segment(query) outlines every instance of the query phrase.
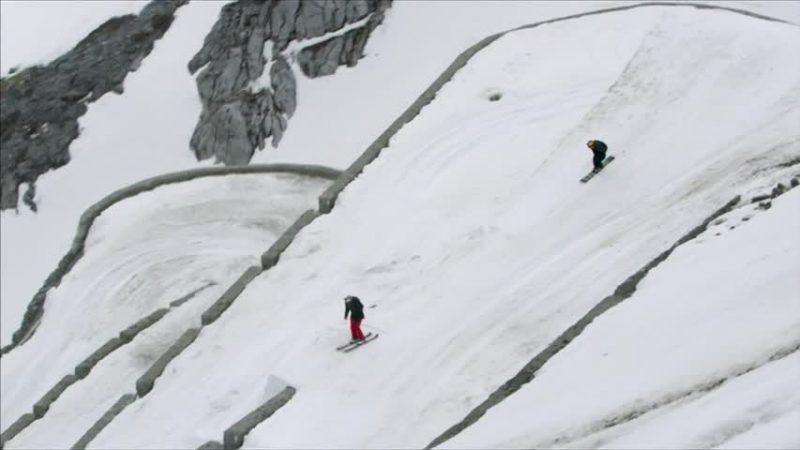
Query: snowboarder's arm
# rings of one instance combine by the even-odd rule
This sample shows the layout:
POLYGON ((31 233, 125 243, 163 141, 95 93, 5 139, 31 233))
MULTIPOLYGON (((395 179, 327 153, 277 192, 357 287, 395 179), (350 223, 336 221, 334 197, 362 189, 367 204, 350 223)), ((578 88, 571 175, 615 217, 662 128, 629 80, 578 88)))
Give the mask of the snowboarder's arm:
POLYGON ((348 304, 346 304, 344 317, 346 320, 350 311, 350 305, 348 304))

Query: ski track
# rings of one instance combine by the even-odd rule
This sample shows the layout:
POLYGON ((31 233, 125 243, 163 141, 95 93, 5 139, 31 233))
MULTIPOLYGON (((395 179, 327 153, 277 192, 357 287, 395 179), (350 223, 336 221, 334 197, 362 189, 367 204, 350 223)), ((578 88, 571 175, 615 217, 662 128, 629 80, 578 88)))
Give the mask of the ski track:
MULTIPOLYGON (((264 400, 264 379, 278 374, 299 388, 295 398, 248 436, 247 447, 382 447, 423 445, 479 402, 588 307, 702 216, 734 194, 762 190, 797 171, 765 167, 797 157, 797 67, 769 78, 761 68, 790 60, 792 45, 774 46, 775 42, 798 42, 796 30, 709 11, 674 12, 653 8, 511 33, 474 57, 415 119, 392 138, 391 145, 340 197, 336 210, 304 229, 276 267, 255 279, 229 311, 171 365, 152 394, 127 409, 92 443, 92 447, 197 447, 264 400), (333 325, 343 294, 362 293, 369 308, 365 328, 381 329, 382 339, 344 358, 331 350, 344 335, 344 324, 333 325), (600 135, 619 161, 581 189, 586 137, 600 135), (582 54, 587 58, 547 60, 546 50, 555 54, 582 54), (486 93, 503 92, 500 102, 486 102, 486 93), (711 130, 696 125, 710 116, 715 120, 711 130), (745 105, 757 122, 739 114, 745 105), (624 28, 615 20, 629 18, 624 28)), ((174 218, 137 217, 141 226, 98 226, 89 237, 93 247, 53 294, 60 307, 47 309, 40 329, 23 351, 3 358, 4 385, 2 423, 10 423, 78 361, 136 314, 174 299, 211 277, 220 284, 101 364, 53 405, 52 410, 11 442, 12 448, 61 446, 74 441, 131 383, 135 373, 151 362, 266 245, 248 229, 273 232, 291 222, 297 195, 311 205, 322 186, 294 189, 289 196, 261 195, 293 206, 253 212, 237 226, 230 221, 260 202, 205 201, 193 208, 179 206, 186 194, 165 208, 174 218), (48 325, 90 311, 67 297, 83 290, 101 310, 84 330, 67 330, 48 325), (187 222, 179 244, 160 232, 187 222), (162 281, 157 275, 178 264, 182 266, 162 281), (189 248, 191 255, 175 256, 176 250, 189 248), (238 238, 230 235, 230 227, 240 226, 238 238), (122 235, 130 244, 113 244, 122 235), (21 382, 36 379, 37 388, 21 382)), ((578 422, 536 434, 519 421, 498 419, 532 408, 558 418, 573 406, 556 398, 544 403, 529 393, 542 388, 538 379, 447 445, 529 446, 531 442, 639 446, 649 438, 641 431, 663 419, 664 428, 739 392, 733 390, 767 373, 797 369, 797 352, 707 385, 701 382, 723 367, 754 361, 725 353, 717 363, 661 378, 641 394, 651 406, 624 410, 625 397, 612 398, 612 406, 587 403, 578 422)), ((768 426, 780 431, 798 409, 797 402, 734 425, 714 424, 724 431, 696 430, 691 442, 703 447, 743 443, 768 426)), ((547 381, 593 369, 590 357, 571 346, 542 371, 547 381)), ((798 197, 795 191, 742 228, 786 215, 798 197)), ((603 328, 592 324, 586 332, 602 344, 621 325, 613 309, 603 328)), ((765 339, 744 349, 753 358, 766 355, 776 340, 765 339)), ((149 209, 144 195, 119 205, 131 214, 149 209)), ((680 253, 713 246, 708 235, 712 229, 680 253)), ((740 231, 727 230, 722 237, 741 246, 740 231)), ((603 385, 587 383, 586 393, 603 393, 603 385)), ((233 195, 252 193, 253 185, 228 191, 233 195)), ((674 269, 661 283, 687 276, 674 269)), ((785 317, 782 329, 798 329, 785 317)), ((645 346, 623 349, 636 355, 645 346)), ((614 371, 618 387, 627 381, 614 371)), ((787 392, 779 385, 771 396, 787 392)))

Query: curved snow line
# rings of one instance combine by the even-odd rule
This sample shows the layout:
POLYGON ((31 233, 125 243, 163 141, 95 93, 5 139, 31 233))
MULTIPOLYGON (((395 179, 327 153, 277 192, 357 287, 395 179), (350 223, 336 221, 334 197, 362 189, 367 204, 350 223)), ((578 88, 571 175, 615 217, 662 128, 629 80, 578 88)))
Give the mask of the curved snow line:
POLYGON ((590 16, 624 11, 644 7, 686 6, 698 9, 720 10, 743 15, 753 18, 786 24, 791 26, 800 27, 799 25, 780 19, 737 8, 699 3, 681 2, 647 2, 596 10, 559 17, 521 26, 487 36, 458 55, 454 60, 414 102, 375 140, 369 146, 319 198, 319 209, 322 214, 327 214, 332 210, 339 195, 363 170, 370 163, 378 157, 383 148, 387 147, 391 138, 408 122, 412 120, 421 112, 422 108, 431 102, 442 87, 477 53, 501 37, 511 32, 535 28, 543 25, 590 16))
POLYGON ((173 309, 179 307, 194 297, 200 292, 217 283, 212 282, 198 288, 178 299, 171 302, 168 308, 161 308, 148 315, 122 331, 116 336, 104 344, 75 367, 74 372, 65 376, 52 388, 43 395, 41 399, 33 405, 32 413, 27 413, 22 416, 0 435, 0 447, 23 431, 35 421, 44 417, 53 403, 73 384, 87 377, 94 366, 115 351, 133 341, 137 335, 159 321, 173 309))
POLYGON ((281 164, 199 168, 182 171, 149 178, 113 192, 91 206, 81 215, 76 233, 70 249, 62 258, 55 269, 46 279, 29 304, 19 329, 14 332, 11 343, 0 350, 0 356, 9 352, 26 341, 33 335, 42 315, 47 294, 50 289, 59 285, 61 281, 83 255, 85 241, 94 220, 108 208, 120 201, 157 188, 163 185, 187 181, 203 177, 239 174, 270 173, 289 173, 333 180, 340 176, 341 172, 335 169, 313 165, 281 164))
POLYGON ((496 390, 485 400, 466 415, 467 416, 437 437, 424 448, 429 449, 437 446, 450 439, 477 421, 491 408, 495 406, 517 391, 535 378, 536 372, 554 356, 580 335, 591 322, 605 312, 633 295, 639 282, 652 270, 668 258, 676 248, 702 234, 712 221, 734 209, 740 202, 742 196, 737 196, 721 208, 710 215, 699 225, 682 237, 669 248, 657 256, 647 264, 620 284, 613 292, 602 300, 554 340, 531 360, 515 375, 496 390))
POLYGON ((720 388, 726 383, 747 375, 769 364, 791 356, 800 351, 800 341, 795 340, 788 345, 778 348, 768 356, 750 364, 704 382, 693 385, 675 392, 669 393, 643 406, 632 406, 628 409, 613 416, 603 418, 590 425, 585 433, 558 438, 545 444, 537 444, 534 448, 544 448, 565 447, 569 444, 586 437, 594 435, 602 431, 628 423, 659 409, 671 406, 684 400, 706 394, 720 388))

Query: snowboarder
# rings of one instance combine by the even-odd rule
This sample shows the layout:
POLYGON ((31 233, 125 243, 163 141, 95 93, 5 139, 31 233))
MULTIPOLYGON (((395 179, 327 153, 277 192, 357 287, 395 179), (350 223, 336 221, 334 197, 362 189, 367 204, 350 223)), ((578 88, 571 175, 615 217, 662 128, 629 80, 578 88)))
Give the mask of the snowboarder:
POLYGON ((604 142, 597 140, 589 140, 586 145, 590 148, 593 153, 593 162, 595 171, 599 171, 603 166, 603 160, 605 159, 607 150, 607 146, 604 142))
POLYGON ((345 313, 344 318, 347 319, 350 314, 350 326, 352 342, 365 340, 365 336, 360 328, 360 325, 365 316, 363 310, 363 305, 357 297, 353 296, 347 296, 345 299, 345 313))

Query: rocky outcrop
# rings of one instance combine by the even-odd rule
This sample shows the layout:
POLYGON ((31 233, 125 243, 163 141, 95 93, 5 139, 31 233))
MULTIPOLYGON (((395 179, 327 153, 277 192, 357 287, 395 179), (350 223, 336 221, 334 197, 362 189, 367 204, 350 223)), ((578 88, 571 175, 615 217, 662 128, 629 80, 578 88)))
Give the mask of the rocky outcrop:
POLYGON ((259 2, 241 0, 223 7, 218 20, 206 38, 203 47, 187 65, 191 73, 199 72, 196 83, 204 107, 189 144, 199 160, 212 158, 226 165, 248 164, 256 149, 263 150, 269 137, 273 147, 277 147, 296 108, 296 79, 289 62, 288 47, 293 41, 301 48, 305 39, 331 37, 299 49, 297 61, 305 76, 314 77, 332 74, 339 65, 354 66, 361 57, 369 35, 382 21, 391 0, 278 0, 259 2))
POLYGON ((28 189, 24 196, 24 203, 35 211, 35 182, 42 173, 66 165, 70 160, 69 145, 79 134, 78 118, 87 111, 86 104, 97 100, 109 91, 122 92, 122 83, 129 72, 136 70, 141 62, 151 51, 156 40, 162 37, 173 21, 175 11, 187 0, 151 1, 139 15, 128 15, 111 18, 91 33, 67 53, 45 66, 30 67, 0 80, 0 181, 1 188, 0 209, 17 208, 20 184, 27 183, 28 189))
POLYGON ((312 78, 333 74, 339 66, 344 65, 351 67, 355 66, 363 54, 364 48, 371 33, 383 21, 385 5, 379 9, 371 15, 364 25, 350 30, 345 33, 304 48, 298 53, 297 62, 305 75, 312 78))

